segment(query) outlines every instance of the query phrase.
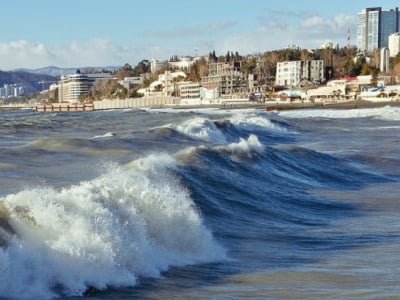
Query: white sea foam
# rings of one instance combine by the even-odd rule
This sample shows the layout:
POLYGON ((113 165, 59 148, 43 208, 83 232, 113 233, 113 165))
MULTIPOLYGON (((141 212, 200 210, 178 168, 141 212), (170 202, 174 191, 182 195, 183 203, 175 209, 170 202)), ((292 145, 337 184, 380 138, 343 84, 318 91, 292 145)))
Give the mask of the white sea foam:
POLYGON ((230 120, 234 125, 240 127, 248 129, 258 128, 262 128, 270 130, 287 131, 287 129, 279 125, 274 124, 269 118, 268 114, 260 114, 259 112, 249 111, 244 111, 233 114, 230 120))
POLYGON ((400 108, 396 107, 385 106, 381 108, 370 108, 348 109, 312 109, 280 111, 278 114, 283 117, 296 118, 362 118, 371 117, 383 120, 391 120, 396 121, 400 120, 400 108))
POLYGON ((252 134, 246 139, 240 138, 240 141, 236 143, 231 143, 224 147, 220 147, 218 148, 224 151, 228 150, 231 153, 236 156, 246 156, 251 157, 254 152, 258 153, 259 154, 263 153, 265 146, 261 144, 256 135, 252 134))
POLYGON ((223 143, 227 141, 224 135, 217 127, 213 121, 205 118, 199 117, 194 118, 186 121, 178 125, 167 125, 167 127, 173 128, 179 132, 188 136, 195 139, 210 142, 219 143, 223 143))
POLYGON ((97 179, 59 190, 48 187, 31 188, 2 198, 0 202, 10 214, 8 220, 16 234, 8 238, 6 246, 0 248, 0 296, 8 298, 30 299, 34 298, 47 299, 61 294, 68 295, 82 295, 88 287, 103 289, 108 287, 133 286, 138 276, 159 276, 160 272, 168 267, 219 260, 225 257, 224 250, 217 244, 209 230, 205 227, 188 192, 170 170, 174 165, 174 160, 168 155, 152 155, 123 167, 110 165, 108 172, 97 179))
POLYGON ((184 112, 188 112, 205 113, 210 114, 215 112, 219 114, 224 111, 217 108, 185 108, 182 106, 178 108, 180 109, 172 108, 153 108, 148 110, 148 112, 155 113, 161 113, 159 112, 166 113, 176 113, 176 114, 184 112))
POLYGON ((99 139, 111 137, 115 136, 115 133, 111 132, 108 132, 102 135, 99 135, 91 137, 91 139, 99 139))

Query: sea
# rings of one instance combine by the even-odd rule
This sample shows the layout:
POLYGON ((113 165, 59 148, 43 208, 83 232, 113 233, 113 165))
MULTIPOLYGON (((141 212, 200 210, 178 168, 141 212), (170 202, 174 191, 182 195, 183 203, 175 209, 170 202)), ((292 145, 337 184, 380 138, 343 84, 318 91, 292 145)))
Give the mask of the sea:
POLYGON ((0 111, 0 299, 68 300, 143 299, 400 299, 400 108, 386 106, 381 108, 333 109, 306 109, 279 111, 266 111, 262 109, 143 109, 71 112, 0 111))

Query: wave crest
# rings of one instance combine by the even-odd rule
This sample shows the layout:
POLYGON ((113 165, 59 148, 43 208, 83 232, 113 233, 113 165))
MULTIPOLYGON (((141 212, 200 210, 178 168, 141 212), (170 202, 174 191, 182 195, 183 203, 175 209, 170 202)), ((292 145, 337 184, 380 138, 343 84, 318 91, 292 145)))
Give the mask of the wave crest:
POLYGON ((0 268, 2 276, 0 286, 0 294, 5 297, 20 298, 50 298, 56 295, 82 295, 89 288, 104 289, 110 286, 135 286, 137 276, 157 276, 168 267, 219 260, 225 257, 224 250, 215 242, 211 233, 204 225, 188 192, 180 183, 177 177, 166 167, 172 165, 172 158, 151 156, 126 167, 110 166, 110 171, 96 179, 58 191, 47 187, 38 187, 7 196, 1 202, 9 213, 9 223, 15 233, 6 242, 6 246, 0 248, 0 268), (30 281, 28 290, 26 281, 30 281))

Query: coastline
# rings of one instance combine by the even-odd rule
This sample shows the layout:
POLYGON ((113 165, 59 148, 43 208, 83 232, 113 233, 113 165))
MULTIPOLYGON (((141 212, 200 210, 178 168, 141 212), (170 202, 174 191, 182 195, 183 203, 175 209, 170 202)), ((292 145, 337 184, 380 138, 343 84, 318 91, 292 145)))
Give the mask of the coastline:
MULTIPOLYGON (((378 108, 388 106, 396 107, 400 107, 400 101, 386 101, 374 102, 366 100, 352 100, 350 101, 339 102, 319 103, 283 103, 279 102, 263 103, 240 103, 227 105, 215 104, 191 105, 181 105, 171 107, 177 109, 204 109, 208 108, 225 109, 248 109, 252 108, 259 109, 264 109, 267 111, 292 110, 293 109, 355 109, 378 108)), ((160 107, 153 107, 154 109, 161 108, 165 108, 165 106, 160 107)))
MULTIPOLYGON (((365 100, 352 100, 350 101, 341 102, 327 103, 301 104, 291 104, 286 106, 280 105, 282 106, 276 106, 276 110, 295 109, 359 109, 374 108, 378 108, 387 106, 400 107, 400 101, 384 101, 376 102, 365 100)), ((272 107, 271 106, 267 106, 267 110, 272 107)))
MULTIPOLYGON (((195 104, 191 105, 169 104, 165 104, 149 106, 142 106, 151 109, 163 109, 167 108, 174 109, 209 109, 211 108, 224 110, 245 109, 262 109, 268 111, 275 111, 299 109, 354 109, 377 108, 388 106, 395 107, 400 107, 400 101, 371 101, 358 99, 357 100, 330 102, 307 103, 293 102, 267 102, 263 103, 247 102, 241 102, 225 104, 195 104)), ((29 109, 38 112, 55 112, 78 111, 88 111, 105 110, 103 109, 95 109, 93 104, 73 104, 69 105, 51 104, 52 105, 20 106, 10 106, 0 107, 0 110, 18 110, 29 109)), ((123 106, 123 107, 108 108, 111 109, 126 109, 131 108, 136 109, 140 109, 140 106, 130 107, 123 106)))

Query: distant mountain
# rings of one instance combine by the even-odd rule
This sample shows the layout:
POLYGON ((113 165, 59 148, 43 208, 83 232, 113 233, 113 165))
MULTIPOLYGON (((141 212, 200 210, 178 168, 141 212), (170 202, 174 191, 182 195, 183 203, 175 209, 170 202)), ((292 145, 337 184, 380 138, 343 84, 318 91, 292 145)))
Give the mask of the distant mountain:
POLYGON ((54 66, 46 66, 48 67, 44 67, 36 69, 18 69, 14 71, 16 71, 29 72, 27 73, 40 74, 54 76, 59 76, 63 74, 71 74, 75 73, 78 69, 83 73, 99 72, 104 71, 112 72, 120 68, 115 66, 99 67, 89 67, 67 68, 62 68, 54 66))
POLYGON ((0 71, 0 87, 3 87, 4 84, 21 84, 24 88, 26 94, 37 92, 39 92, 44 89, 48 89, 49 85, 58 81, 59 77, 42 74, 36 74, 23 71, 0 71))

